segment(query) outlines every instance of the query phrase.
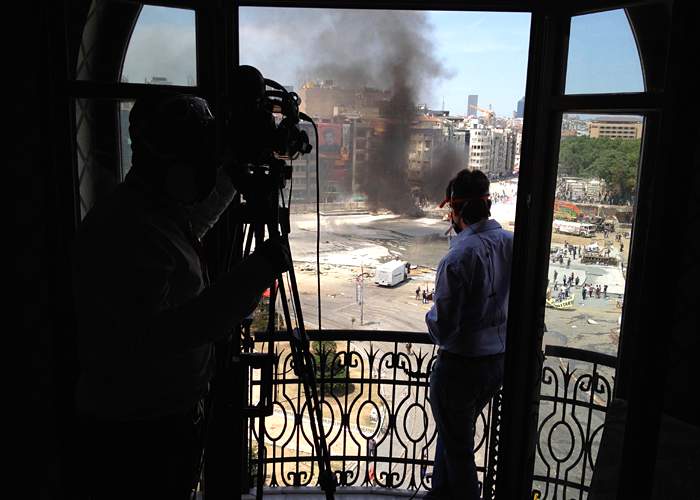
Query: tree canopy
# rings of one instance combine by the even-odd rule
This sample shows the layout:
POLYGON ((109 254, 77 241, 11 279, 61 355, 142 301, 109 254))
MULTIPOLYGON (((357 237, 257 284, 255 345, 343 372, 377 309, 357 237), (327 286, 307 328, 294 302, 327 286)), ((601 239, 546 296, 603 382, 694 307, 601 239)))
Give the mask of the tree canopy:
POLYGON ((612 203, 632 202, 635 191, 640 151, 641 139, 621 139, 578 137, 562 137, 559 156, 559 175, 589 178, 599 178, 604 180, 610 191, 612 203))

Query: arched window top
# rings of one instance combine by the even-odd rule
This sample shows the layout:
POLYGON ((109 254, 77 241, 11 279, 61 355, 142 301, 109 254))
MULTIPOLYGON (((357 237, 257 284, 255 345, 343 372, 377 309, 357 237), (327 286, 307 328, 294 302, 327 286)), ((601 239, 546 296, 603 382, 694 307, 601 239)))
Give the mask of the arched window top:
POLYGON ((140 14, 130 39, 121 75, 121 80, 133 83, 147 83, 152 84, 194 86, 197 80, 196 61, 195 15, 193 11, 184 9, 152 6, 144 6, 140 14))
POLYGON ((640 59, 637 45, 627 17, 623 9, 572 17, 571 23, 565 94, 644 92, 644 84, 640 59))

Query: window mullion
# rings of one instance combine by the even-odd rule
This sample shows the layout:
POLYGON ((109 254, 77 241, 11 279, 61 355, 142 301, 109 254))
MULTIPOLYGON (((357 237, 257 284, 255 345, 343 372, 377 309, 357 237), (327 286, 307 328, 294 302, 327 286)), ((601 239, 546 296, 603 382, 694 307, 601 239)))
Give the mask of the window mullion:
POLYGON ((542 349, 543 323, 549 248, 548 243, 551 232, 552 210, 556 180, 561 113, 552 108, 551 95, 563 95, 570 17, 565 15, 542 12, 534 12, 532 22, 521 162, 517 200, 516 227, 511 295, 515 300, 510 301, 501 429, 498 456, 498 472, 496 493, 499 498, 525 498, 530 496, 537 436, 537 408, 543 356, 542 349))

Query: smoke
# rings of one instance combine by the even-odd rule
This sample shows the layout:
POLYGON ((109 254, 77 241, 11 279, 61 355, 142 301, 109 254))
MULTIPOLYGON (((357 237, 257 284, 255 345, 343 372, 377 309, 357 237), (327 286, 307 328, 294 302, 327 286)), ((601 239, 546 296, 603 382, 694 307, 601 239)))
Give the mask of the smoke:
POLYGON ((425 201, 432 202, 441 202, 445 197, 445 190, 448 183, 459 171, 467 167, 465 163, 465 155, 463 151, 460 152, 460 147, 452 143, 445 143, 435 152, 433 161, 429 167, 422 170, 422 193, 425 201))
POLYGON ((408 180, 408 157, 412 124, 416 121, 416 107, 419 97, 426 98, 435 80, 450 76, 434 54, 430 36, 433 29, 422 12, 355 11, 327 11, 324 24, 326 28, 313 38, 317 50, 305 71, 318 79, 331 80, 339 87, 361 89, 368 86, 388 91, 390 98, 382 107, 380 114, 383 120, 375 130, 373 147, 370 153, 367 171, 357 173, 358 186, 367 196, 370 207, 374 209, 385 208, 397 213, 415 216, 422 214, 415 202, 408 180))
MULTIPOLYGON (((365 193, 372 208, 384 208, 403 214, 419 214, 408 181, 408 155, 412 125, 416 118, 415 105, 431 99, 430 91, 439 80, 451 76, 435 55, 433 41, 433 28, 424 12, 280 8, 256 8, 239 8, 240 44, 240 62, 258 67, 265 76, 285 84, 294 83, 296 87, 308 80, 333 80, 337 87, 360 90, 369 87, 386 91, 390 99, 382 105, 381 118, 371 124, 375 132, 365 172, 357 172, 358 187, 365 193)), ((126 60, 124 74, 130 81, 139 82, 152 76, 164 76, 174 84, 193 84, 195 53, 194 18, 172 13, 179 9, 145 8, 134 32, 126 60)))

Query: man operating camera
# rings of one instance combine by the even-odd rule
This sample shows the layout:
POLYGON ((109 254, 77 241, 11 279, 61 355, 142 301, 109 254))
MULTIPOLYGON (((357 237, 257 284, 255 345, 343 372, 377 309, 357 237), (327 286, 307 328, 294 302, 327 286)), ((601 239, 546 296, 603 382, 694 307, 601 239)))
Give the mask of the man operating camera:
POLYGON ((438 433, 431 491, 426 498, 463 499, 480 499, 474 453, 474 432, 477 417, 502 384, 512 252, 513 235, 490 218, 489 180, 480 170, 461 170, 449 183, 443 205, 449 205, 451 225, 456 234, 451 242, 450 249, 440 262, 437 271, 433 306, 425 317, 430 336, 439 348, 437 360, 433 367, 430 380, 431 405, 438 433))
POLYGON ((213 370, 213 342, 227 337, 235 326, 254 309, 265 289, 292 265, 289 250, 278 241, 269 240, 259 245, 251 255, 210 286, 199 240, 232 198, 233 189, 214 157, 214 118, 205 100, 192 96, 165 92, 157 96, 137 100, 131 112, 129 129, 133 152, 133 164, 124 182, 89 212, 77 233, 74 261, 74 282, 78 328, 78 353, 80 368, 75 400, 82 419, 85 467, 84 476, 89 498, 188 498, 196 480, 202 445, 203 403, 213 370))

